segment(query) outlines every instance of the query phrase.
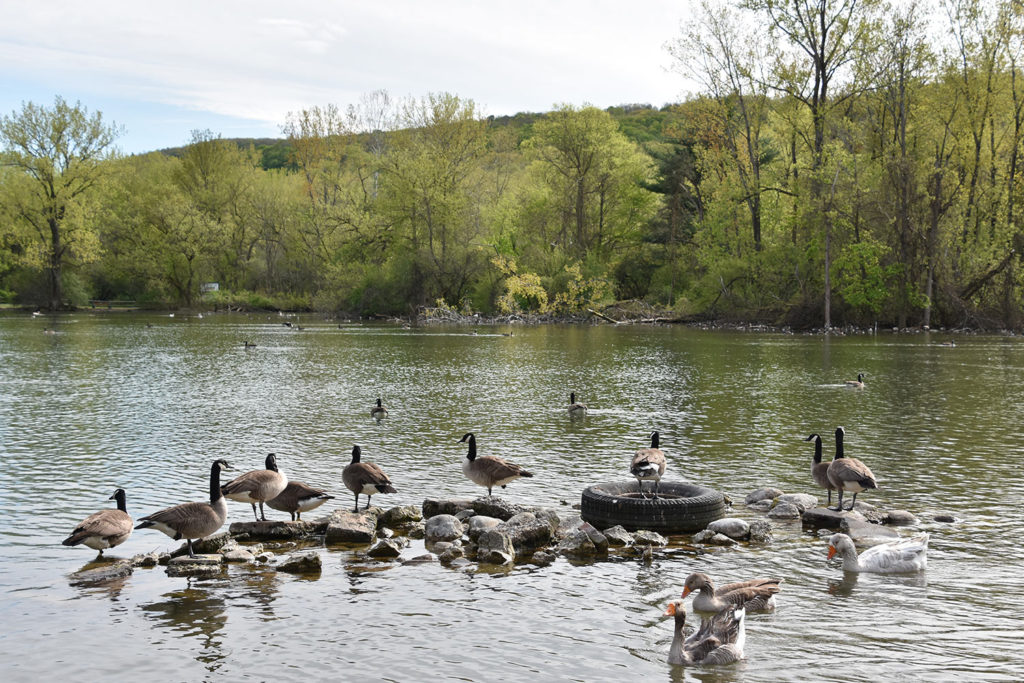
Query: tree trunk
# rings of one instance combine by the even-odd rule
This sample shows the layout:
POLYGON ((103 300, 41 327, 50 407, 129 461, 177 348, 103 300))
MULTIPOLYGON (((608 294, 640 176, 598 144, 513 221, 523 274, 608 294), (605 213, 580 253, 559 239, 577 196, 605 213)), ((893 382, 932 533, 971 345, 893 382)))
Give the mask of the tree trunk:
POLYGON ((51 234, 51 244, 49 274, 49 308, 52 312, 62 309, 62 254, 63 250, 61 239, 60 225, 57 217, 51 217, 48 221, 51 234))

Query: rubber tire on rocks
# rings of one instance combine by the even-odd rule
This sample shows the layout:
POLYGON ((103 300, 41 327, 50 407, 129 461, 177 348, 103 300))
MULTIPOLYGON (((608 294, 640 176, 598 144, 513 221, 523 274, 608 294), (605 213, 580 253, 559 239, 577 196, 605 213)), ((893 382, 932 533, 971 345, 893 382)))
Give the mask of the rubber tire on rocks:
MULTIPOLYGON (((723 494, 707 487, 679 482, 661 482, 658 493, 666 496, 655 499, 639 497, 639 489, 636 481, 595 484, 583 490, 581 504, 581 518, 600 530, 619 525, 630 531, 645 529, 665 534, 682 533, 693 533, 705 529, 710 522, 722 518, 726 511, 723 494)), ((648 483, 644 490, 648 490, 652 485, 648 483)))

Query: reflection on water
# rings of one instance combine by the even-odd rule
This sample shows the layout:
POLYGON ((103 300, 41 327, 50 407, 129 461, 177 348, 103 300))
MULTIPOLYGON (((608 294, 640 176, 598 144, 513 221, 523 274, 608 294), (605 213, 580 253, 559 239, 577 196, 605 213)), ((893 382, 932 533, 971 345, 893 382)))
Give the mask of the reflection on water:
MULTIPOLYGON (((65 315, 50 322, 20 316, 0 318, 0 456, 6 467, 0 523, 0 611, 8 628, 0 639, 9 681, 122 676, 199 680, 276 674, 285 679, 347 677, 355 679, 570 680, 835 680, 837 662, 854 662, 863 679, 1024 678, 1015 640, 1017 602, 1024 551, 1008 531, 1022 525, 1019 426, 1024 420, 1024 342, 1010 337, 969 337, 946 349, 928 335, 844 337, 700 332, 679 328, 549 326, 500 331, 333 323, 301 318, 302 332, 282 326, 280 316, 141 316, 65 315), (751 520, 763 517, 741 505, 745 494, 764 485, 813 494, 806 434, 845 427, 847 452, 870 466, 881 485, 857 500, 914 512, 923 522, 899 533, 930 532, 928 572, 902 577, 847 574, 825 559, 826 540, 798 523, 775 523, 773 544, 693 548, 685 537, 649 556, 617 551, 607 560, 477 569, 370 561, 357 549, 325 549, 320 577, 289 576, 264 567, 231 566, 223 578, 199 581, 168 577, 160 566, 105 585, 73 586, 67 576, 91 561, 80 549, 62 547, 59 540, 96 506, 98 494, 124 486, 133 518, 206 494, 209 461, 223 456, 240 471, 260 468, 267 452, 277 452, 282 470, 338 496, 323 512, 351 500, 339 476, 357 442, 396 483, 387 505, 419 505, 427 497, 467 498, 481 492, 461 474, 465 431, 476 432, 482 453, 508 458, 536 473, 502 492, 514 502, 566 508, 589 483, 627 479, 629 458, 658 429, 668 460, 666 479, 712 485, 737 502, 729 514, 751 520), (705 571, 720 583, 762 576, 785 577, 777 612, 748 619, 747 662, 715 671, 667 666, 672 624, 660 615, 692 571, 705 571), (569 417, 565 400, 572 390, 590 409, 581 420, 569 417), (389 409, 387 420, 373 421, 367 409, 380 396, 389 409), (28 659, 9 655, 46 647, 58 657, 28 659), (851 391, 841 383, 862 371, 865 388, 851 391), (381 672, 380 653, 398 653, 381 672), (114 655, 96 658, 111 642, 119 645, 114 655), (932 521, 939 514, 953 514, 955 524, 932 521)), ((115 550, 118 558, 177 546, 160 534, 137 534, 115 550)), ((247 507, 229 508, 229 521, 249 521, 247 507)), ((415 541, 401 559, 426 552, 415 541)))

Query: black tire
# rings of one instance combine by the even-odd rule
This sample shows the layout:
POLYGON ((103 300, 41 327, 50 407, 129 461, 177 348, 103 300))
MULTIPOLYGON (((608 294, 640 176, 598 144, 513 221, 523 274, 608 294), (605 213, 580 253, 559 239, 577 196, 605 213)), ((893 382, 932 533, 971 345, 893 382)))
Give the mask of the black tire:
MULTIPOLYGON (((581 509, 581 518, 601 530, 620 524, 629 531, 644 529, 667 534, 696 532, 705 529, 709 523, 724 516, 726 509, 723 494, 707 487, 679 482, 661 482, 657 499, 641 497, 637 481, 599 484, 588 487, 582 492, 581 509)), ((653 484, 648 484, 644 488, 647 492, 653 484)))

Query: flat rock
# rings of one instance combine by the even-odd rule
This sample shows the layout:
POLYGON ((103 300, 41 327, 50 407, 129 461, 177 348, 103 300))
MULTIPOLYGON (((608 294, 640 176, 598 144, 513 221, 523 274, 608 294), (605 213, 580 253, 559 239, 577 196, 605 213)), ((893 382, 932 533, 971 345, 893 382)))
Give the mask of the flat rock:
POLYGON ((338 510, 330 516, 325 532, 325 544, 368 544, 374 540, 377 526, 377 515, 372 508, 371 510, 355 513, 348 510, 338 510))
POLYGON ((793 520, 800 519, 802 515, 802 510, 796 504, 783 502, 775 505, 767 514, 768 518, 784 520, 793 520))
POLYGON ((236 548, 223 553, 222 556, 225 562, 249 563, 254 561, 255 557, 253 553, 247 550, 240 548, 236 548))
POLYGON ((756 490, 746 495, 743 502, 747 505, 763 500, 772 500, 784 494, 782 490, 772 487, 765 487, 756 490))
POLYGON ((444 541, 452 541, 461 537, 464 532, 464 527, 462 522, 453 515, 447 514, 439 514, 427 519, 425 525, 425 539, 427 543, 434 543, 444 541))
POLYGON ((795 505, 800 509, 801 513, 807 509, 818 507, 819 501, 817 497, 809 494, 799 493, 792 493, 778 496, 775 500, 775 505, 782 503, 790 503, 795 505))
POLYGON ((558 544, 556 548, 557 553, 574 557, 594 557, 597 553, 597 549, 587 532, 581 529, 577 529, 564 537, 558 544))
POLYGON ((148 553, 133 556, 130 561, 133 567, 153 567, 159 565, 160 553, 156 551, 148 553))
POLYGON ((470 540, 475 542, 481 534, 500 525, 504 522, 497 518, 484 515, 475 515, 470 518, 466 533, 470 540))
POLYGON ((204 554, 193 558, 186 556, 174 557, 167 563, 167 575, 171 577, 194 577, 199 578, 217 576, 222 572, 223 558, 220 554, 204 554))
POLYGON ((802 516, 802 521, 806 525, 831 529, 839 529, 843 520, 848 518, 858 521, 865 521, 863 515, 855 511, 849 511, 837 512, 824 507, 817 507, 805 510, 802 516))
POLYGON ((120 579, 130 576, 133 572, 134 568, 131 561, 120 561, 114 562, 106 566, 78 571, 71 575, 71 583, 76 584, 87 584, 100 583, 113 580, 120 579))
POLYGON ((454 515, 461 510, 473 509, 473 501, 468 499, 448 499, 444 500, 432 499, 425 499, 422 505, 422 516, 425 520, 438 515, 445 514, 454 515))
POLYGON ((921 520, 908 511, 902 510, 890 510, 888 513, 887 524, 895 526, 913 526, 919 524, 921 520))
POLYGON ((396 558, 400 556, 403 549, 403 545, 400 541, 393 539, 382 539, 373 545, 367 552, 368 556, 376 558, 396 558))
POLYGON ((314 551, 306 551, 286 556, 274 565, 275 569, 280 572, 299 574, 305 574, 320 573, 322 568, 322 561, 320 555, 314 551))
POLYGON ((738 518, 721 518, 708 524, 707 529, 713 532, 721 534, 734 539, 744 539, 749 536, 750 528, 749 523, 742 519, 738 518))
POLYGON ((323 532, 328 522, 300 521, 286 521, 276 520, 270 521, 233 522, 228 528, 232 536, 256 540, 279 540, 300 539, 323 532))
POLYGON ((417 564, 428 564, 433 562, 435 560, 431 554, 427 553, 410 558, 402 561, 402 565, 417 564))
POLYGON ((517 553, 528 553, 534 550, 548 545, 551 540, 551 528, 548 522, 537 518, 532 512, 521 512, 496 527, 509 537, 517 553))
POLYGON ((759 519, 750 523, 749 534, 749 542, 759 544, 770 544, 773 540, 772 524, 768 520, 759 519))
POLYGON ((393 507, 385 511, 379 518, 378 523, 382 526, 393 529, 400 529, 408 527, 415 524, 423 519, 421 508, 413 505, 393 507))
POLYGON ((768 512, 774 505, 774 499, 763 499, 747 505, 748 509, 757 512, 768 512))
POLYGON ((477 560, 482 563, 497 564, 505 564, 515 560, 516 552, 511 539, 508 534, 496 527, 481 534, 478 539, 477 546, 477 560))
POLYGON ((941 523, 954 523, 958 520, 954 515, 944 513, 933 516, 933 521, 941 523))
MULTIPOLYGON (((193 542, 192 546, 195 553, 200 554, 217 553, 225 545, 232 540, 230 534, 226 531, 222 531, 202 539, 198 539, 193 542)), ((187 543, 183 543, 180 547, 170 553, 172 558, 187 556, 188 550, 187 543)))
POLYGON ((663 547, 668 545, 668 539, 660 534, 656 532, 648 530, 639 530, 633 533, 634 541, 634 546, 643 546, 641 545, 663 547))
POLYGON ((876 543, 888 541, 899 538, 899 534, 888 527, 848 518, 843 520, 840 526, 841 531, 848 535, 855 543, 866 544, 876 543))
POLYGON ((621 547, 625 547, 633 544, 634 540, 633 535, 620 525, 617 525, 604 530, 603 533, 607 540, 610 546, 621 547))
POLYGON ((195 557, 183 556, 174 557, 169 561, 168 566, 172 566, 189 564, 202 565, 219 565, 224 561, 222 555, 214 553, 208 554, 197 554, 195 557))
POLYGON ((499 496, 491 496, 481 497, 473 501, 472 508, 477 514, 490 516, 504 520, 508 520, 520 513, 525 511, 523 506, 513 503, 499 496))

